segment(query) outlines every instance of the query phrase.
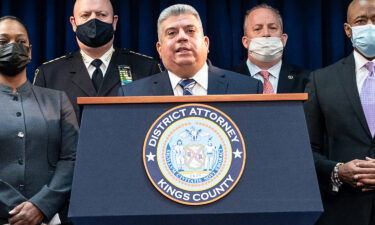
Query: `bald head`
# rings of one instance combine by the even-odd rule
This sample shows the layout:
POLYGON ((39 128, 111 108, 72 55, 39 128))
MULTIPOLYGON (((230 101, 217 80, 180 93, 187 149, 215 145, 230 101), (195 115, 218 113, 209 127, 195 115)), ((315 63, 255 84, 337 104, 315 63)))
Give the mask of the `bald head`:
POLYGON ((114 13, 113 7, 110 0, 76 0, 75 5, 74 3, 73 15, 76 17, 80 15, 80 13, 85 12, 89 12, 93 11, 100 12, 105 12, 110 14, 111 17, 112 15, 113 17, 114 13))
POLYGON ((118 18, 118 16, 114 14, 113 8, 110 0, 76 0, 73 11, 73 15, 70 19, 74 31, 76 31, 77 26, 85 23, 93 19, 97 19, 103 22, 113 24, 114 30, 116 30, 116 26, 118 18))
POLYGON ((350 4, 347 11, 347 23, 353 26, 354 25, 364 25, 363 23, 363 19, 367 21, 368 17, 373 15, 375 8, 375 0, 353 0, 350 4))

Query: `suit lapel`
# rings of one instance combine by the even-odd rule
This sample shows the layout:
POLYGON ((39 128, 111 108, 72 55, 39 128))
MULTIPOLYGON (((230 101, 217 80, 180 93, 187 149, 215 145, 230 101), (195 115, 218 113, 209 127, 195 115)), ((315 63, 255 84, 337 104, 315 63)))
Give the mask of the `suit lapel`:
POLYGON ((246 61, 247 63, 247 58, 244 60, 243 60, 241 64, 237 67, 235 71, 238 73, 246 75, 251 75, 248 67, 246 61))
POLYGON ((117 50, 116 49, 112 56, 111 60, 105 75, 104 78, 103 83, 100 89, 99 88, 99 92, 98 96, 106 96, 107 93, 117 85, 121 84, 120 83, 120 79, 118 70, 117 65, 121 64, 117 62, 120 52, 117 50))
POLYGON ((173 95, 174 95, 173 88, 172 90, 171 84, 168 73, 167 71, 163 71, 157 75, 153 76, 152 80, 151 78, 152 86, 152 93, 154 96, 173 95))
POLYGON ((360 99, 357 85, 356 80, 356 78, 354 55, 352 54, 342 62, 344 66, 340 67, 339 66, 339 70, 338 74, 340 74, 342 79, 338 79, 340 80, 344 90, 351 103, 356 114, 361 124, 371 138, 371 134, 365 117, 360 99))
POLYGON ((72 82, 77 86, 90 97, 95 96, 97 95, 87 70, 82 60, 82 57, 79 51, 78 51, 74 53, 72 58, 70 59, 73 60, 73 67, 68 69, 71 74, 72 78, 72 82))
POLYGON ((226 94, 227 92, 228 85, 228 81, 225 74, 224 75, 224 71, 219 69, 218 68, 211 65, 209 65, 208 74, 208 87, 207 94, 209 95, 226 94))
POLYGON ((44 98, 42 93, 36 88, 32 85, 30 84, 32 91, 38 104, 40 109, 45 123, 45 127, 46 131, 42 138, 44 138, 45 141, 39 143, 45 143, 46 145, 46 149, 48 149, 49 145, 49 134, 53 133, 52 132, 50 129, 47 120, 48 122, 48 115, 49 115, 48 111, 48 107, 43 107, 42 103, 43 104, 47 104, 45 102, 45 98, 44 98))
POLYGON ((291 67, 284 63, 282 63, 281 69, 280 71, 278 84, 277 93, 290 93, 293 91, 292 89, 294 81, 294 79, 289 79, 288 76, 291 75, 293 76, 291 67))

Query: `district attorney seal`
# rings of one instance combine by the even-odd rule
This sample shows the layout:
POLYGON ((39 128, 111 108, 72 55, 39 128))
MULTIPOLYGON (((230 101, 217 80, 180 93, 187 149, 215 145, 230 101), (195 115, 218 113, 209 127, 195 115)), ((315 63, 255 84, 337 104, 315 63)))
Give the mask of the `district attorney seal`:
POLYGON ((199 104, 185 104, 171 109, 166 112, 157 119, 149 130, 145 139, 143 151, 143 157, 145 169, 150 180, 157 190, 170 199, 179 203, 190 205, 199 205, 211 203, 225 196, 232 190, 239 180, 241 176, 245 165, 246 157, 245 145, 240 131, 236 125, 226 114, 215 108, 207 105, 199 104))

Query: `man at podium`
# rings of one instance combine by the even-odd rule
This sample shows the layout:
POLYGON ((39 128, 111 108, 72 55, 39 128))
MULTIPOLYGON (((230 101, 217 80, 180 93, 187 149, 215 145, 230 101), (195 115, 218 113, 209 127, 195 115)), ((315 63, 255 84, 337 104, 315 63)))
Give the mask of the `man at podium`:
POLYGON ((209 51, 209 38, 204 36, 203 27, 198 13, 192 6, 181 4, 177 4, 164 9, 160 14, 157 25, 158 33, 158 41, 156 44, 157 50, 167 71, 162 72, 157 74, 123 86, 119 91, 119 96, 132 96, 173 95, 177 96, 188 95, 229 94, 240 94, 263 93, 262 83, 256 79, 225 70, 215 67, 206 59, 209 51))

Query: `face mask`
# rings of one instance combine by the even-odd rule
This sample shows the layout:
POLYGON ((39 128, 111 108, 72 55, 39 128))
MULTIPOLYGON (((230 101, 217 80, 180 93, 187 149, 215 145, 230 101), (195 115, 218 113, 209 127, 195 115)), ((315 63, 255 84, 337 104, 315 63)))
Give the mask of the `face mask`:
POLYGON ((351 40, 354 48, 355 48, 359 51, 365 56, 369 58, 375 57, 375 25, 369 24, 366 25, 358 26, 351 27, 352 31, 352 36, 351 40))
POLYGON ((0 46, 0 73, 7 76, 14 76, 18 74, 23 70, 24 70, 26 66, 30 61, 29 55, 28 55, 30 48, 22 44, 14 43, 9 43, 2 46, 0 46))
POLYGON ((114 32, 112 24, 103 22, 97 19, 93 19, 81 25, 77 26, 76 33, 77 38, 84 44, 90 47, 96 48, 102 46, 106 44, 113 38, 114 32))
POLYGON ((263 62, 270 62, 274 61, 282 56, 283 52, 283 45, 280 37, 261 37, 259 38, 252 38, 248 48, 249 54, 250 55, 257 60, 263 62))

